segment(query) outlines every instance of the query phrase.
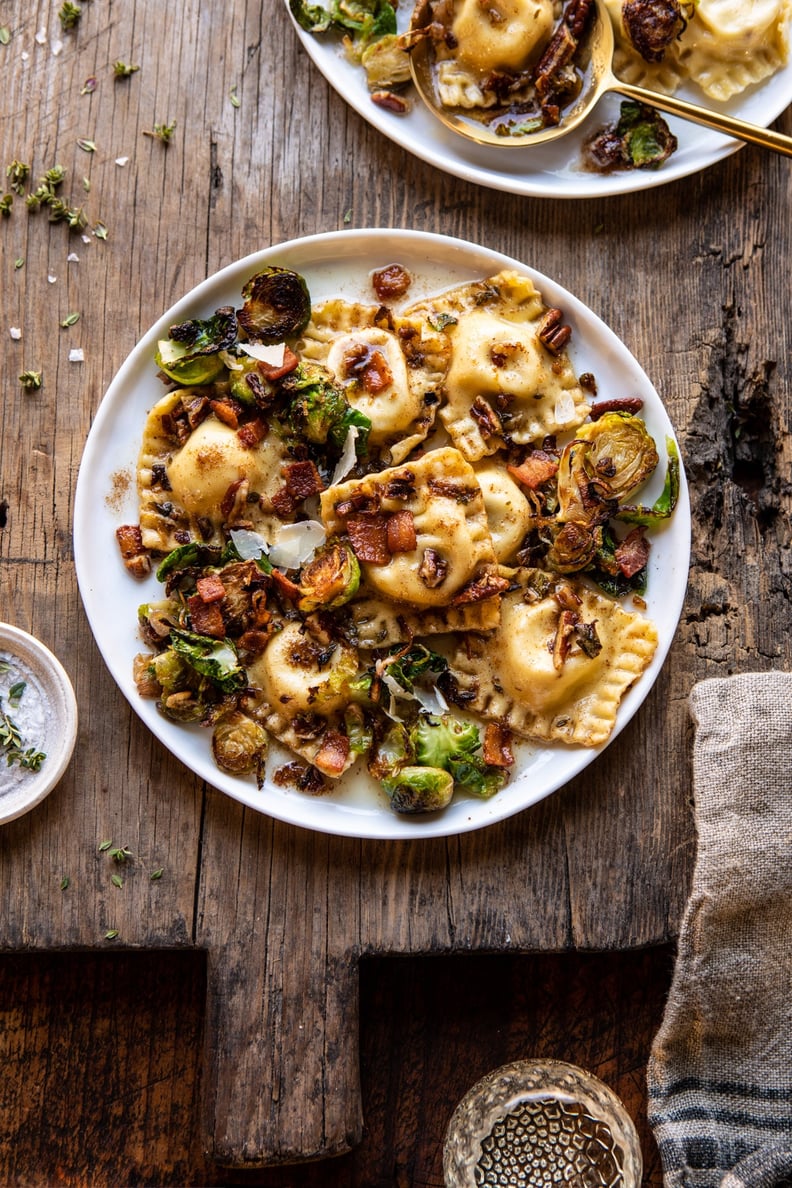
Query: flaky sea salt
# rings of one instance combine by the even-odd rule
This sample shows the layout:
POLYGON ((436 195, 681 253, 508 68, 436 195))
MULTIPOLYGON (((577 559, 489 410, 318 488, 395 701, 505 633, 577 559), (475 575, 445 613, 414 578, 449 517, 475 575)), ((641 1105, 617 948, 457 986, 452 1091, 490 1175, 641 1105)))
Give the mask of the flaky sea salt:
POLYGON ((75 263, 79 262, 79 257, 76 253, 72 252, 67 256, 67 262, 71 263, 75 263))
POLYGON ((17 327, 10 327, 9 330, 10 337, 14 340, 17 341, 21 339, 22 335, 21 329, 17 327))
POLYGON ((47 276, 48 283, 52 284, 56 283, 57 279, 56 275, 52 274, 48 274, 48 278, 47 276))
POLYGON ((121 167, 125 166, 128 162, 129 158, 128 156, 124 156, 115 159, 115 164, 121 167))
POLYGON ((35 35, 35 40, 37 44, 42 45, 46 44, 47 36, 47 32, 46 28, 40 28, 35 35))
POLYGON ((82 348, 72 348, 69 352, 69 361, 72 362, 80 363, 84 362, 84 353, 82 348))

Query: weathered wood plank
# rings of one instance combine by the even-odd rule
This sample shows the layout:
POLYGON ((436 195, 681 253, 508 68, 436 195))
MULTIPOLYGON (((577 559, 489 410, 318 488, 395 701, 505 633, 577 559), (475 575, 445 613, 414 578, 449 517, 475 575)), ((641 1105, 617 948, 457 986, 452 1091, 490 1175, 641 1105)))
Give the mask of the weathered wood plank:
POLYGON ((704 675, 790 663, 790 453, 788 166, 750 148, 699 176, 644 194, 602 201, 537 201, 496 194, 446 176, 386 142, 336 96, 300 49, 281 3, 185 4, 166 22, 153 0, 129 6, 85 4, 78 29, 63 35, 50 5, 12 6, 0 122, 1 165, 28 160, 36 177, 57 162, 68 170, 63 196, 85 208, 88 243, 16 201, 11 218, 0 222, 0 335, 19 325, 24 337, 3 348, 0 453, 0 614, 56 647, 75 683, 82 716, 76 757, 57 791, 37 811, 5 828, 0 839, 0 949, 197 945, 209 951, 209 1128, 218 1160, 245 1165, 342 1151, 361 1134, 357 1060, 357 961, 360 954, 495 952, 630 947, 673 937, 684 901, 694 852, 689 813, 689 688, 704 675), (656 382, 679 432, 692 488, 694 564, 685 614, 667 666, 640 715, 592 767, 563 791, 509 822, 457 839, 416 845, 359 843, 310 835, 242 809, 197 781, 145 731, 104 670, 78 602, 71 547, 71 507, 82 446, 103 391, 132 346, 162 310, 214 270, 261 247, 300 235, 370 225, 419 228, 476 240, 525 260, 577 293, 620 334, 656 382), (135 855, 120 872, 97 846, 110 837, 135 855), (26 396, 16 380, 23 367, 43 370, 43 389, 26 396), (118 58, 142 66, 132 77, 114 82, 111 64, 118 58), (176 121, 169 146, 143 132, 176 121), (85 363, 68 363, 68 349, 83 346, 85 363), (73 310, 81 320, 66 330, 59 323, 73 310), (91 233, 100 220, 108 227, 106 241, 91 233), (92 154, 77 147, 80 137, 96 143, 92 154))

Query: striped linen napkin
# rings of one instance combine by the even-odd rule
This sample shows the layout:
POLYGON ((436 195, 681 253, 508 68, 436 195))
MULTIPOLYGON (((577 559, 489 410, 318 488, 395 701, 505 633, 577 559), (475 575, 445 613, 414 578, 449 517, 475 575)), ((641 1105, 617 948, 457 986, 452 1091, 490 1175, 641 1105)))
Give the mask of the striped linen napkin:
POLYGON ((661 1153, 665 1188, 785 1188, 792 1186, 792 673, 762 673, 706 680, 694 687, 689 704, 696 724, 693 770, 698 849, 691 894, 682 923, 675 970, 662 1024, 653 1044, 648 1067, 649 1120, 661 1153))

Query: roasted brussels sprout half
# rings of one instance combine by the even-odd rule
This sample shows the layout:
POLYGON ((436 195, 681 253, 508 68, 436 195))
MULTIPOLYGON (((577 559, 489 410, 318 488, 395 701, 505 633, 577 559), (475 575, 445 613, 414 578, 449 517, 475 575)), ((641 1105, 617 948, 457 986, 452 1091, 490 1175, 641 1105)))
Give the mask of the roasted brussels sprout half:
POLYGON ((357 455, 365 454, 372 421, 349 404, 343 391, 335 382, 331 373, 321 365, 303 361, 282 381, 281 389, 291 401, 287 411, 288 427, 296 437, 318 445, 330 444, 339 454, 343 449, 349 428, 354 425, 359 431, 355 446, 357 455))
POLYGON ((391 807, 395 812, 403 814, 415 814, 439 811, 447 807, 452 799, 454 787, 454 777, 448 772, 439 768, 424 766, 404 766, 394 776, 385 778, 382 782, 384 788, 390 799, 391 807))
POLYGON ((546 555, 546 564, 555 572, 563 574, 578 572, 592 563, 601 544, 602 532, 600 527, 593 527, 586 523, 571 521, 561 525, 558 529, 553 531, 552 543, 546 555))
POLYGON ((279 343, 300 334, 310 320, 311 304, 309 292, 304 278, 297 273, 281 267, 269 266, 249 279, 242 290, 243 308, 237 312, 238 321, 251 341, 268 344, 279 343))
POLYGON ((332 29, 350 34, 357 42, 368 43, 382 36, 396 33, 396 20, 395 9, 390 0, 327 0, 327 4, 309 3, 305 0, 290 0, 290 9, 296 21, 308 32, 323 33, 332 29))
POLYGON ((368 46, 361 54, 360 61, 366 73, 368 86, 371 91, 399 87, 411 79, 409 55, 400 38, 394 34, 389 34, 380 38, 368 46))
POLYGON ((333 543, 317 553, 313 560, 302 569, 299 582, 301 593, 297 606, 300 611, 308 613, 321 608, 334 609, 346 604, 357 592, 360 582, 360 568, 357 558, 350 547, 342 543, 333 543))
POLYGON ((577 430, 576 438, 565 447, 561 456, 557 478, 559 505, 558 520, 597 523, 611 517, 625 496, 639 488, 653 473, 659 460, 655 444, 641 419, 631 414, 611 412, 577 430))
POLYGON ((478 727, 474 723, 465 722, 450 715, 444 715, 440 718, 432 717, 421 717, 410 733, 411 742, 414 748, 416 760, 419 764, 447 769, 450 760, 471 754, 479 748, 480 738, 478 727))
POLYGON ((221 720, 214 728, 212 739, 212 750, 216 763, 222 770, 235 775, 245 775, 255 771, 260 784, 261 771, 267 751, 268 737, 263 727, 257 722, 244 713, 236 711, 221 720))
POLYGON ((159 340, 155 360, 159 368, 174 381, 188 386, 208 383, 217 378, 226 366, 220 353, 234 344, 237 334, 237 323, 233 307, 220 307, 209 320, 193 319, 171 326, 168 338, 159 340))
POLYGON ((678 450, 674 438, 666 437, 666 446, 668 461, 663 490, 654 504, 650 507, 640 505, 620 507, 616 517, 623 522, 652 529, 661 526, 672 514, 678 500, 680 488, 680 463, 678 450))

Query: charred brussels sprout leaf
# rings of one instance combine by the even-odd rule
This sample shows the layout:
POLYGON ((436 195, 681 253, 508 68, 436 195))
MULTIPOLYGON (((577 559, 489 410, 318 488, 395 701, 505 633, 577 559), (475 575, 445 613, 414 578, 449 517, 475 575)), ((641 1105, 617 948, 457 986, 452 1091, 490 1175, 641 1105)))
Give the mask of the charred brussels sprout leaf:
MULTIPOLYGON (((651 475, 657 467, 659 459, 656 446, 643 421, 637 416, 620 412, 609 412, 593 422, 583 425, 577 432, 575 446, 582 440, 589 446, 580 456, 587 475, 602 500, 621 500, 628 494, 638 489, 651 475)), ((561 484, 561 472, 564 467, 564 455, 559 470, 559 488, 561 484)))
POLYGON ((444 674, 448 668, 448 663, 444 657, 420 644, 416 644, 402 655, 395 657, 387 667, 386 672, 397 681, 399 685, 410 693, 416 683, 424 676, 444 674))
POLYGON ((652 507, 637 506, 620 508, 617 517, 620 521, 647 528, 657 528, 672 515, 678 500, 680 487, 680 463, 678 450, 674 438, 666 437, 666 446, 668 461, 663 490, 655 503, 652 507))
POLYGON ((241 712, 234 712, 219 722, 214 728, 212 740, 213 755, 218 766, 224 771, 237 775, 244 775, 255 771, 261 787, 260 772, 267 752, 268 738, 265 730, 260 724, 241 712))
POLYGON ((371 423, 367 417, 351 407, 340 387, 335 383, 330 372, 319 364, 301 362, 295 370, 282 381, 282 389, 290 400, 287 415, 288 426, 295 435, 318 445, 331 445, 339 454, 343 449, 349 427, 353 425, 359 430, 355 446, 357 455, 365 454, 371 423))
POLYGON ((216 310, 214 315, 207 320, 193 319, 171 326, 169 332, 171 339, 184 345, 189 349, 190 355, 211 354, 230 348, 235 343, 237 335, 237 324, 235 312, 232 307, 221 307, 216 310))
POLYGON ((617 542, 609 528, 605 527, 602 532, 600 544, 588 574, 605 593, 615 598, 621 598, 631 594, 643 595, 647 587, 647 567, 643 568, 630 577, 626 577, 620 570, 616 556, 617 542))
POLYGON ((415 751, 416 761, 420 764, 447 769, 451 760, 471 755, 479 748, 480 740, 479 731, 475 724, 464 722, 449 715, 444 715, 440 718, 421 718, 411 732, 411 741, 415 751))
POLYGON ((449 760, 449 770, 453 777, 455 787, 462 789, 468 793, 483 799, 488 799, 497 793, 507 781, 507 772, 502 768, 487 765, 479 756, 469 756, 464 758, 449 760))
POLYGON ((244 669, 240 667, 235 650, 229 641, 215 639, 192 632, 181 631, 173 629, 171 633, 172 649, 199 674, 206 677, 224 693, 233 693, 247 686, 247 677, 244 669))
POLYGON ((352 34, 355 39, 368 43, 387 34, 396 34, 396 22, 395 9, 389 0, 329 0, 327 5, 307 3, 303 0, 290 0, 290 9, 297 23, 308 32, 323 33, 332 29, 352 34))
POLYGON ((231 346, 236 339, 237 329, 235 313, 231 307, 224 307, 217 310, 211 318, 206 320, 193 319, 170 327, 170 338, 159 340, 155 360, 162 372, 175 382, 187 385, 206 384, 217 378, 224 369, 225 364, 220 352, 231 346))
POLYGON ((423 766, 404 766, 394 776, 385 778, 382 782, 394 811, 403 814, 413 814, 433 812, 446 808, 452 799, 454 787, 454 777, 448 772, 438 768, 423 766))
POLYGON ((320 551, 311 562, 303 568, 300 577, 301 594, 298 604, 299 611, 308 613, 321 608, 334 609, 344 605, 357 593, 360 581, 360 566, 351 548, 341 543, 334 543, 320 551))
POLYGON ((309 292, 304 278, 297 273, 277 266, 270 266, 254 276, 246 283, 242 291, 243 307, 237 314, 239 325, 244 329, 251 341, 268 344, 278 343, 300 334, 310 320, 311 308, 309 292))

